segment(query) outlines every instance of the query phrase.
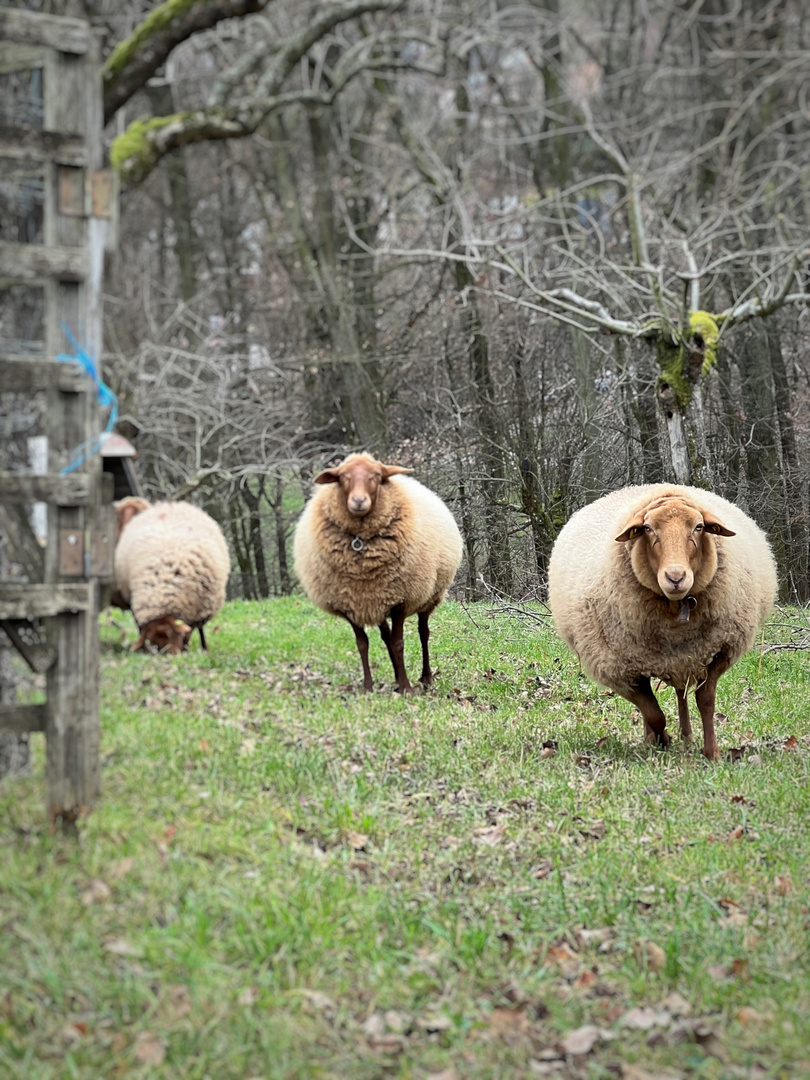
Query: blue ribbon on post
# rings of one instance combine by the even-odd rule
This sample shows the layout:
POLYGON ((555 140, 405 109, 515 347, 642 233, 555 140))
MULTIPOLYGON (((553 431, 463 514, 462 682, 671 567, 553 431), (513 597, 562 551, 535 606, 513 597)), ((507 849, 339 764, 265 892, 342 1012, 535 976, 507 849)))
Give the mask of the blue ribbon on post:
POLYGON ((60 470, 60 475, 68 474, 78 468, 91 456, 99 451, 106 435, 110 433, 114 427, 118 416, 118 399, 114 392, 101 380, 95 363, 89 352, 79 344, 67 325, 63 323, 62 330, 74 350, 74 355, 58 354, 56 360, 62 362, 78 362, 93 381, 96 387, 100 407, 111 407, 106 427, 102 433, 87 440, 72 451, 69 464, 60 470))

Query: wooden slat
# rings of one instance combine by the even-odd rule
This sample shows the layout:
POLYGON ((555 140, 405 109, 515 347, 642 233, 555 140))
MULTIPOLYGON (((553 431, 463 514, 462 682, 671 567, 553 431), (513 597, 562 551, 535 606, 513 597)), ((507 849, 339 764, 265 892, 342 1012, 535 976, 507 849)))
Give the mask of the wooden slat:
POLYGON ((14 504, 33 502, 46 502, 61 506, 70 507, 87 505, 91 500, 91 480, 86 474, 48 475, 34 475, 26 473, 0 471, 0 502, 14 504))
POLYGON ((1 583, 0 588, 0 619, 47 618, 66 613, 90 611, 93 595, 93 587, 87 583, 77 584, 19 584, 1 583))
POLYGON ((27 705, 0 705, 0 731, 19 733, 44 731, 46 722, 46 707, 42 704, 31 704, 27 705))
POLYGON ((88 272, 89 258, 87 249, 0 242, 0 277, 18 279, 24 281, 48 277, 62 280, 79 281, 85 280, 88 272))
POLYGON ((0 359, 0 391, 5 392, 25 393, 46 390, 56 386, 60 391, 76 393, 86 391, 94 387, 80 364, 72 362, 55 362, 43 360, 20 360, 0 359))
POLYGON ((74 18, 47 15, 21 10, 10 10, 4 8, 0 10, 0 39, 30 45, 46 45, 62 52, 81 55, 88 51, 92 42, 92 31, 88 22, 74 18))
POLYGON ((19 128, 0 124, 0 159, 11 159, 34 165, 51 161, 61 164, 83 167, 87 167, 88 155, 85 140, 80 135, 33 128, 19 128))

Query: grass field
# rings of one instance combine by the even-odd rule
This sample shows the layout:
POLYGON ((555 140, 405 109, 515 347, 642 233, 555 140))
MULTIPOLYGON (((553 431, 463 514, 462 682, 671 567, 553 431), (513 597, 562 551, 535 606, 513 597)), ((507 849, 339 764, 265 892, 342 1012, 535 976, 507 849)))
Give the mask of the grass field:
MULTIPOLYGON (((33 776, 0 785, 0 1077, 4 1080, 83 1078, 296 1078, 477 1080, 492 1077, 810 1077, 810 786, 810 667, 807 653, 788 650, 747 656, 720 682, 718 736, 725 760, 714 766, 677 740, 669 752, 646 748, 632 707, 586 680, 541 613, 448 603, 432 619, 436 685, 429 694, 394 695, 390 664, 376 635, 370 652, 378 690, 365 696, 352 631, 298 598, 227 605, 208 634, 209 649, 175 658, 128 654, 109 614, 102 621, 102 793, 74 838, 50 832, 44 815, 43 746, 36 743, 33 776)), ((807 613, 780 611, 766 629, 766 641, 784 641, 807 613)), ((409 672, 418 675, 418 643, 413 619, 406 629, 409 672)), ((674 694, 661 696, 676 731, 674 694)))

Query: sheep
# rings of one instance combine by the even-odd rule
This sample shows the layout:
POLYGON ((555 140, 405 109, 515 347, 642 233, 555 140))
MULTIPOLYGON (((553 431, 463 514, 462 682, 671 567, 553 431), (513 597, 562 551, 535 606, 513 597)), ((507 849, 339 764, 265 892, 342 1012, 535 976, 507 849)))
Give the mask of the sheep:
POLYGON ((549 603, 556 627, 590 677, 625 697, 642 712, 646 742, 669 746, 665 716, 650 685, 653 678, 675 687, 680 730, 685 741, 692 738, 687 692, 694 687, 704 733, 703 755, 714 762, 720 758, 714 727, 716 689, 719 678, 753 645, 757 631, 774 605, 777 585, 775 562, 766 535, 741 509, 714 493, 686 486, 659 484, 627 487, 605 496, 577 511, 558 534, 549 562, 549 603))
POLYGON ((422 655, 421 685, 427 688, 433 680, 428 648, 430 615, 443 600, 462 560, 462 538, 452 514, 439 497, 407 474, 413 470, 381 463, 366 453, 352 453, 336 467, 325 470, 313 481, 318 486, 297 522, 293 545, 295 571, 309 599, 324 611, 345 618, 352 626, 363 669, 365 692, 374 689, 368 659, 369 642, 364 626, 376 625, 387 648, 400 694, 413 690, 404 666, 403 628, 406 617, 417 613, 422 655))
POLYGON ((223 606, 230 564, 226 541, 219 526, 207 513, 190 503, 162 502, 151 505, 141 498, 129 497, 115 504, 118 530, 114 561, 116 591, 125 606, 130 607, 139 629, 139 639, 130 647, 138 651, 148 642, 172 654, 178 654, 187 649, 193 630, 198 628, 202 649, 207 649, 203 626, 223 606))

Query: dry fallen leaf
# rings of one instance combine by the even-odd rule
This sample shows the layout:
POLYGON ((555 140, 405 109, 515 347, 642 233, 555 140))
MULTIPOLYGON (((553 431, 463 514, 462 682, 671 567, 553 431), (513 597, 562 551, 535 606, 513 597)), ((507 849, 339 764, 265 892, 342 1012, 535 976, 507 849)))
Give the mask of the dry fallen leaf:
POLYGON ((726 1054, 721 1041, 711 1027, 704 1023, 695 1023, 693 1030, 696 1039, 706 1055, 714 1057, 721 1061, 725 1060, 726 1054))
POLYGON ((636 1065, 622 1064, 621 1068, 622 1070, 621 1074, 622 1080, 681 1080, 676 1074, 658 1072, 652 1073, 636 1065))
POLYGON ((112 881, 119 881, 128 875, 133 869, 135 865, 135 859, 132 855, 115 861, 109 865, 108 876, 112 881))
POLYGON ((602 819, 579 827, 579 832, 586 837, 598 840, 602 839, 606 833, 606 823, 602 819))
POLYGON ((676 991, 673 991, 666 996, 661 1007, 671 1013, 673 1017, 685 1017, 690 1015, 692 1011, 692 1006, 689 1001, 676 991))
POLYGON ((111 889, 104 881, 97 879, 92 879, 88 884, 82 895, 82 903, 86 906, 96 903, 103 903, 110 899, 111 895, 111 889))
POLYGON ((474 836, 477 842, 489 846, 496 846, 501 840, 507 824, 504 822, 497 825, 478 828, 474 829, 474 836))
POLYGON ((416 1026, 429 1033, 435 1033, 452 1029, 453 1025, 453 1021, 449 1018, 440 1014, 435 1015, 431 1014, 415 1019, 416 1026))
POLYGON ((598 1042, 611 1040, 615 1037, 612 1032, 592 1024, 588 1024, 572 1031, 561 1041, 560 1046, 565 1053, 576 1056, 588 1054, 598 1042))
POLYGON ((142 1031, 136 1038, 134 1054, 136 1059, 146 1065, 155 1067, 160 1065, 164 1062, 166 1055, 166 1047, 164 1041, 152 1032, 142 1031))
POLYGON ((665 1010, 656 1010, 650 1007, 634 1007, 625 1013, 619 1020, 619 1025, 634 1030, 649 1030, 655 1027, 668 1028, 673 1020, 671 1014, 665 1010))
POLYGON ((113 939, 104 943, 103 947, 105 951, 118 956, 131 957, 141 957, 143 954, 143 949, 130 943, 123 939, 113 939))
POLYGON ((583 1055, 589 1053, 600 1039, 600 1029, 594 1025, 584 1025, 568 1034, 561 1042, 561 1046, 565 1053, 576 1055, 583 1055))
POLYGON ((715 981, 722 981, 731 977, 731 969, 725 964, 720 963, 707 966, 707 974, 715 981))
POLYGON ((595 985, 598 977, 596 972, 589 969, 582 972, 574 981, 573 985, 575 989, 584 990, 589 989, 595 985))
POLYGON ((608 927, 590 930, 581 928, 574 931, 574 935, 580 947, 585 948, 589 946, 602 944, 612 939, 612 930, 608 927))
POLYGON ((258 999, 259 995, 259 987, 252 985, 243 989, 239 994, 237 998, 237 1004, 244 1007, 249 1007, 254 1005, 258 999))
POLYGON ((776 874, 774 881, 779 895, 784 896, 791 892, 793 889, 793 882, 790 874, 776 874))
POLYGON ((660 946, 651 941, 639 940, 634 943, 633 948, 634 957, 639 967, 657 973, 663 972, 666 964, 666 953, 660 946))
POLYGON ((487 1018, 488 1025, 492 1034, 497 1037, 507 1039, 511 1037, 527 1035, 530 1029, 530 1019, 527 1014, 525 1006, 519 1006, 514 1008, 500 1007, 495 1007, 487 1018))
POLYGON ((162 1004, 164 1019, 167 1014, 170 1018, 178 1019, 189 1014, 192 1008, 189 988, 183 984, 170 984, 165 991, 165 999, 162 1004))
POLYGON ((721 898, 717 903, 726 914, 725 918, 721 924, 727 927, 734 927, 746 925, 748 921, 748 917, 746 913, 742 911, 737 903, 727 898, 721 898))
POLYGON ((61 1039, 65 1044, 70 1045, 76 1042, 86 1035, 87 1031, 86 1025, 77 1023, 69 1023, 62 1028, 60 1032, 61 1039))
POLYGON ((736 1016, 739 1022, 745 1026, 761 1022, 766 1018, 754 1008, 750 1006, 744 1006, 739 1009, 736 1016))

